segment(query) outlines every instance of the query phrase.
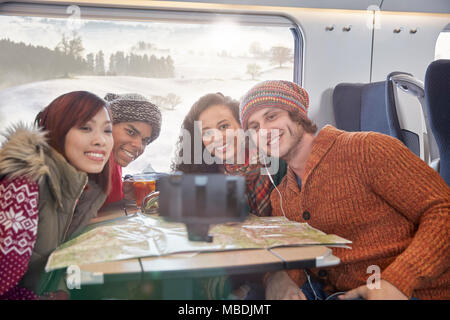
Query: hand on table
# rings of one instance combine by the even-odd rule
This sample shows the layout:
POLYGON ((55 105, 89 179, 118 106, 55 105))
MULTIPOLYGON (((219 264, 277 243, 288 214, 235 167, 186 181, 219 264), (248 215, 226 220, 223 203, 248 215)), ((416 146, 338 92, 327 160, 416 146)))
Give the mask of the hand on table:
POLYGON ((342 295, 338 298, 344 300, 349 300, 358 298, 362 298, 366 300, 407 300, 408 298, 403 293, 390 283, 384 280, 380 280, 380 289, 370 289, 365 285, 359 287, 349 291, 342 295))
POLYGON ((306 300, 305 296, 301 290, 297 285, 289 276, 285 271, 279 271, 271 275, 270 275, 267 281, 266 292, 266 300, 306 300))

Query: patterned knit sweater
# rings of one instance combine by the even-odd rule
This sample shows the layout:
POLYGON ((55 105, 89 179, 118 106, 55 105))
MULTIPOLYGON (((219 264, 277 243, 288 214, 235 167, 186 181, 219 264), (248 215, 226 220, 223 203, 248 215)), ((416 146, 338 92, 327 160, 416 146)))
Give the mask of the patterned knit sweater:
MULTIPOLYGON (((381 279, 388 281, 409 297, 413 296, 420 299, 450 299, 450 253, 449 246, 450 208, 450 189, 439 175, 411 152, 399 141, 388 136, 372 132, 346 132, 327 125, 319 133, 314 142, 311 155, 307 162, 300 192, 294 172, 290 169, 278 188, 283 198, 282 204, 287 218, 300 222, 305 222, 327 233, 332 233, 353 241, 352 249, 333 248, 333 254, 341 259, 340 266, 311 270, 314 276, 325 281, 325 290, 329 292, 346 291, 365 284, 369 277, 373 278, 373 270, 368 266, 375 265, 381 269, 381 279)), ((279 194, 272 191, 271 200, 274 216, 282 214, 279 194)), ((305 281, 304 271, 300 270, 289 270, 289 275, 300 287, 305 281)))

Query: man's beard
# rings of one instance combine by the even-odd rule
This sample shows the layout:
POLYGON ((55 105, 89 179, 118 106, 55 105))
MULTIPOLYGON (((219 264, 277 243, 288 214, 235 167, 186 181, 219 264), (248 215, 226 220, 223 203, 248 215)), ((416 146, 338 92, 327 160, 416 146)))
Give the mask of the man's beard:
POLYGON ((302 140, 305 132, 302 127, 299 127, 299 130, 295 132, 290 128, 288 128, 288 132, 293 142, 293 143, 284 155, 280 153, 280 158, 281 158, 287 162, 289 162, 297 153, 300 149, 302 140))

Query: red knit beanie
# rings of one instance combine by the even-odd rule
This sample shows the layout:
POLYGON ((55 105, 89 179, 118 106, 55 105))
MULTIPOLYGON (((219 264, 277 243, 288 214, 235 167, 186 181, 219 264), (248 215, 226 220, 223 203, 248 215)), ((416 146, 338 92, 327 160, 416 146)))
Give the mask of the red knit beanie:
POLYGON ((246 93, 242 99, 240 105, 240 113, 241 123, 244 130, 247 130, 247 124, 249 116, 254 112, 263 108, 272 107, 279 108, 297 113, 304 119, 308 119, 307 112, 309 105, 309 99, 308 94, 305 89, 292 82, 283 80, 268 80, 257 84, 246 93))

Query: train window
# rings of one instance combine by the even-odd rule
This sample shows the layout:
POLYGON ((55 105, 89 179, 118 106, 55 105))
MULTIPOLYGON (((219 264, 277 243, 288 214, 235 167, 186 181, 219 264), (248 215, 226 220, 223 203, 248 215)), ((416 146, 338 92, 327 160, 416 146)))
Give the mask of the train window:
POLYGON ((435 60, 442 59, 450 59, 450 24, 446 26, 446 27, 439 35, 436 43, 435 52, 435 60))
POLYGON ((256 82, 269 79, 299 80, 300 69, 301 43, 300 34, 291 21, 283 17, 209 13, 161 12, 148 10, 88 8, 74 6, 22 5, 0 5, 0 130, 20 120, 31 122, 39 110, 44 107, 60 94, 77 90, 87 90, 103 97, 107 92, 120 93, 134 92, 144 95, 161 107, 163 120, 160 137, 148 146, 144 154, 124 169, 124 174, 153 170, 165 172, 169 171, 182 121, 193 103, 202 95, 212 92, 221 92, 238 100, 256 82))

